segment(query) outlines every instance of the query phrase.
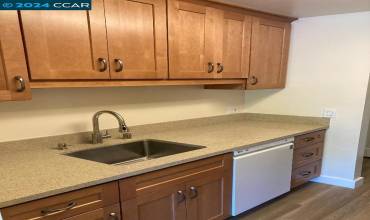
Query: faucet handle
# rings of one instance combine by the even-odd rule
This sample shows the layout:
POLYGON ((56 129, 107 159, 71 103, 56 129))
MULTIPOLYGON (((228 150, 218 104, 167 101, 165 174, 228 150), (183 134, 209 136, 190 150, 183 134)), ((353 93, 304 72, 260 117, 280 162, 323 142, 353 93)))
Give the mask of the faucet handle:
POLYGON ((101 135, 102 139, 105 139, 113 137, 108 133, 108 130, 107 130, 104 132, 106 133, 101 135))
POLYGON ((70 148, 72 145, 65 143, 58 143, 57 149, 60 150, 67 150, 69 146, 70 148))
POLYGON ((132 137, 132 133, 130 132, 123 132, 122 134, 122 138, 125 139, 131 139, 132 137))

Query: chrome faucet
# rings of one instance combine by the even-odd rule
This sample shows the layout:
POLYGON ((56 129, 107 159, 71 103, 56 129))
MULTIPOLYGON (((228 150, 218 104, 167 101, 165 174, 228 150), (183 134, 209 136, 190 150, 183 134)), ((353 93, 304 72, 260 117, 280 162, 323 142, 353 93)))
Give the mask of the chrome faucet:
POLYGON ((129 130, 129 129, 126 124, 123 117, 119 114, 113 111, 105 110, 103 110, 95 113, 92 120, 93 121, 93 125, 92 142, 93 144, 102 143, 103 143, 103 139, 112 137, 108 133, 104 134, 101 133, 99 127, 99 116, 105 113, 113 115, 118 121, 119 125, 119 132, 122 133, 122 138, 125 139, 130 139, 132 135, 129 130))

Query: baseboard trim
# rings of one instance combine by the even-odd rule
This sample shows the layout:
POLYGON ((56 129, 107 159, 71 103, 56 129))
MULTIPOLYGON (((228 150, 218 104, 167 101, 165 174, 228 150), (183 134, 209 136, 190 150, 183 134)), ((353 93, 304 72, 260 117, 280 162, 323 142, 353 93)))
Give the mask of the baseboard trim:
POLYGON ((362 185, 364 180, 364 178, 363 177, 359 177, 353 180, 352 179, 340 178, 341 177, 327 176, 323 175, 321 176, 313 179, 310 181, 314 182, 332 185, 344 187, 354 189, 362 185))

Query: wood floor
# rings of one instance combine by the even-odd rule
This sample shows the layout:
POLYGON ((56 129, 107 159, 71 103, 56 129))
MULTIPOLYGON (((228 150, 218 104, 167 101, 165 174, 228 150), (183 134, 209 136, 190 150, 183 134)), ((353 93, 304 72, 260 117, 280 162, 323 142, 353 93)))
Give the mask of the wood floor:
POLYGON ((364 159, 363 174, 365 178, 364 185, 354 190, 338 187, 315 183, 309 183, 285 195, 270 202, 238 216, 230 219, 231 220, 315 220, 370 220, 370 159, 364 159))

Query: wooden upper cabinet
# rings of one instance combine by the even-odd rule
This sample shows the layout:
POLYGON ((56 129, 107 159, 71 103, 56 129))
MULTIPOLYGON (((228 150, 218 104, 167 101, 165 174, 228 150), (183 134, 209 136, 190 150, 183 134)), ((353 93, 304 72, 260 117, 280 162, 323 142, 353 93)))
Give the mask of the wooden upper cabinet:
POLYGON ((214 19, 218 11, 205 5, 204 2, 196 1, 168 0, 168 25, 169 47, 169 66, 170 78, 175 79, 183 78, 187 79, 204 78, 214 78, 215 74, 215 63, 214 50, 215 48, 214 43, 216 27, 214 19))
POLYGON ((243 14, 233 13, 234 12, 223 11, 221 15, 222 17, 218 35, 219 42, 216 43, 216 47, 218 50, 218 56, 216 70, 218 78, 247 78, 249 71, 250 48, 251 28, 251 17, 243 14))
POLYGON ((109 55, 111 71, 111 78, 116 79, 163 79, 168 78, 167 49, 166 1, 164 0, 105 0, 107 31, 108 35, 109 55))
POLYGON ((103 0, 93 0, 92 11, 21 11, 21 19, 24 33, 24 37, 31 79, 36 80, 80 79, 106 79, 110 78, 109 73, 108 56, 105 21, 104 8, 103 0))
POLYGON ((21 31, 20 30, 18 16, 16 11, 0 11, 0 101, 21 100, 26 100, 31 98, 31 93, 29 85, 27 67, 24 52, 22 41, 21 31))
POLYGON ((251 52, 250 71, 247 88, 250 89, 284 88, 286 79, 287 63, 288 54, 290 38, 290 22, 283 22, 254 17, 252 24, 252 29, 251 52))

